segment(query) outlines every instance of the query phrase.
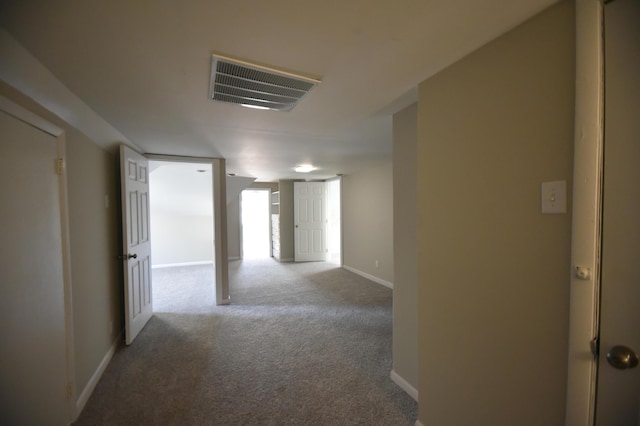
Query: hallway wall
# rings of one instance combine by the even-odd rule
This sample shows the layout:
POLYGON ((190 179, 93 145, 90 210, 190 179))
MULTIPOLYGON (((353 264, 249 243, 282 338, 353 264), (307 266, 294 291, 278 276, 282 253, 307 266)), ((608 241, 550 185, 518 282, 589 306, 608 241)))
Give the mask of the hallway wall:
POLYGON ((389 161, 379 165, 370 167, 357 173, 349 175, 343 177, 343 217, 343 261, 345 267, 354 269, 371 276, 385 283, 385 285, 392 286, 394 270, 393 239, 393 163, 389 161))
POLYGON ((571 209, 565 214, 541 214, 540 183, 565 179, 570 196, 573 155, 575 25, 574 2, 564 0, 419 85, 418 127, 420 391, 420 420, 423 425, 483 424, 492 425, 564 425, 568 341, 571 209))
MULTIPOLYGON (((117 151, 107 151, 101 148, 89 138, 15 89, 0 81, 0 94, 65 130, 66 136, 67 170, 73 309, 75 348, 73 356, 76 376, 74 394, 76 400, 87 385, 106 354, 118 339, 123 328, 123 297, 120 264, 116 257, 120 251, 118 222, 120 217, 118 194, 119 177, 117 173, 117 151), (109 199, 109 206, 106 205, 105 197, 109 199)), ((11 184, 19 185, 21 181, 17 180, 11 184)))

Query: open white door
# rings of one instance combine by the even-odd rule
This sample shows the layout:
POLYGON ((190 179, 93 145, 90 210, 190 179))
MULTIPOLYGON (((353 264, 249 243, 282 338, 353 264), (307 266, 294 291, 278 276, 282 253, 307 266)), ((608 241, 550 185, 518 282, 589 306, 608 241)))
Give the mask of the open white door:
POLYGON ((638 82, 640 74, 640 2, 636 0, 617 0, 605 5, 605 129, 604 148, 605 152, 603 204, 601 300, 600 325, 600 350, 598 366, 596 409, 596 426, 640 425, 640 367, 637 362, 640 351, 640 289, 637 271, 640 256, 640 156, 640 86, 638 82))
POLYGON ((326 186, 325 182, 294 182, 294 238, 295 250, 294 254, 296 262, 305 261, 322 261, 326 260, 326 186))
POLYGON ((125 337, 126 344, 130 345, 149 320, 153 314, 152 303, 150 246, 149 232, 150 226, 148 166, 148 160, 140 154, 121 144, 120 153, 123 236, 123 251, 122 260, 124 265, 125 337))

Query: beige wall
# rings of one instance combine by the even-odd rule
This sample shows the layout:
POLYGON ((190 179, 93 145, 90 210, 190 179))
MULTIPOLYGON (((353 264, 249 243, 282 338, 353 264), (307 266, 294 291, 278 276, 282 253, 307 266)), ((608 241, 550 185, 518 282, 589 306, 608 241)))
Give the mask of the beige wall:
POLYGON ((413 104, 393 116, 393 247, 394 251, 393 336, 393 371, 416 390, 418 389, 418 291, 417 232, 417 104, 413 104))
POLYGON ((76 372, 78 390, 83 389, 124 326, 123 296, 120 266, 117 256, 122 250, 118 241, 118 221, 120 214, 120 204, 116 187, 120 182, 116 172, 117 156, 106 152, 80 133, 71 128, 67 135, 69 206, 72 271, 76 372), (105 208, 105 195, 109 198, 109 208, 105 208))
POLYGON ((254 182, 248 187, 251 189, 269 189, 273 192, 278 191, 278 183, 276 182, 254 182))
POLYGON ((0 82, 0 94, 64 129, 66 133, 66 139, 71 265, 75 351, 76 388, 74 393, 77 398, 118 336, 123 327, 123 297, 119 262, 115 259, 120 250, 118 239, 119 204, 116 186, 119 181, 116 170, 117 160, 116 154, 108 152, 100 148, 88 138, 14 89, 0 82), (109 208, 105 208, 105 196, 109 197, 109 208))
POLYGON ((343 177, 343 191, 342 195, 343 205, 343 259, 344 265, 392 284, 394 271, 393 256, 393 183, 392 160, 381 165, 371 167, 360 172, 343 177), (375 260, 379 260, 379 268, 375 267, 375 260))
POLYGON ((540 182, 566 179, 571 189, 572 163, 574 68, 574 3, 565 0, 419 85, 418 133, 420 360, 420 422, 425 425, 489 424, 494 425, 564 425, 567 353, 570 258, 570 214, 543 216, 540 212, 540 182))
POLYGON ((294 220, 293 181, 289 180, 281 180, 279 183, 280 199, 280 256, 282 261, 293 261, 295 253, 294 238, 294 220))
POLYGON ((238 197, 227 203, 227 218, 228 250, 228 255, 230 260, 239 259, 241 255, 240 244, 240 201, 238 197))

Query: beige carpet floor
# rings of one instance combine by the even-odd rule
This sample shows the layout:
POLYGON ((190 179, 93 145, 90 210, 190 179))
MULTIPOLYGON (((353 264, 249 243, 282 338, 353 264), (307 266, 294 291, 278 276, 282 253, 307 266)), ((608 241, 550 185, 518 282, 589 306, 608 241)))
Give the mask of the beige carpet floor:
POLYGON ((118 350, 76 424, 81 425, 413 425, 417 416, 417 404, 388 378, 391 370, 392 291, 332 264, 318 263, 281 264, 271 259, 230 262, 230 286, 232 305, 215 307, 211 266, 203 266, 154 270, 154 316, 132 345, 118 350))

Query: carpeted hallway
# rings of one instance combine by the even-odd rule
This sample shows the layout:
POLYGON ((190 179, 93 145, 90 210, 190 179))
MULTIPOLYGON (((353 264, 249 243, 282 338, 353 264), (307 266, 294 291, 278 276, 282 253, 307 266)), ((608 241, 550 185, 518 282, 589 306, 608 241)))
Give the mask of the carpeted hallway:
POLYGON ((215 306, 211 278, 211 267, 203 266, 154 270, 154 284, 162 295, 154 296, 154 316, 132 345, 118 350, 76 424, 85 425, 413 425, 417 416, 417 403, 390 380, 391 360, 391 290, 328 263, 281 264, 271 259, 235 261, 230 263, 231 306, 215 306))

